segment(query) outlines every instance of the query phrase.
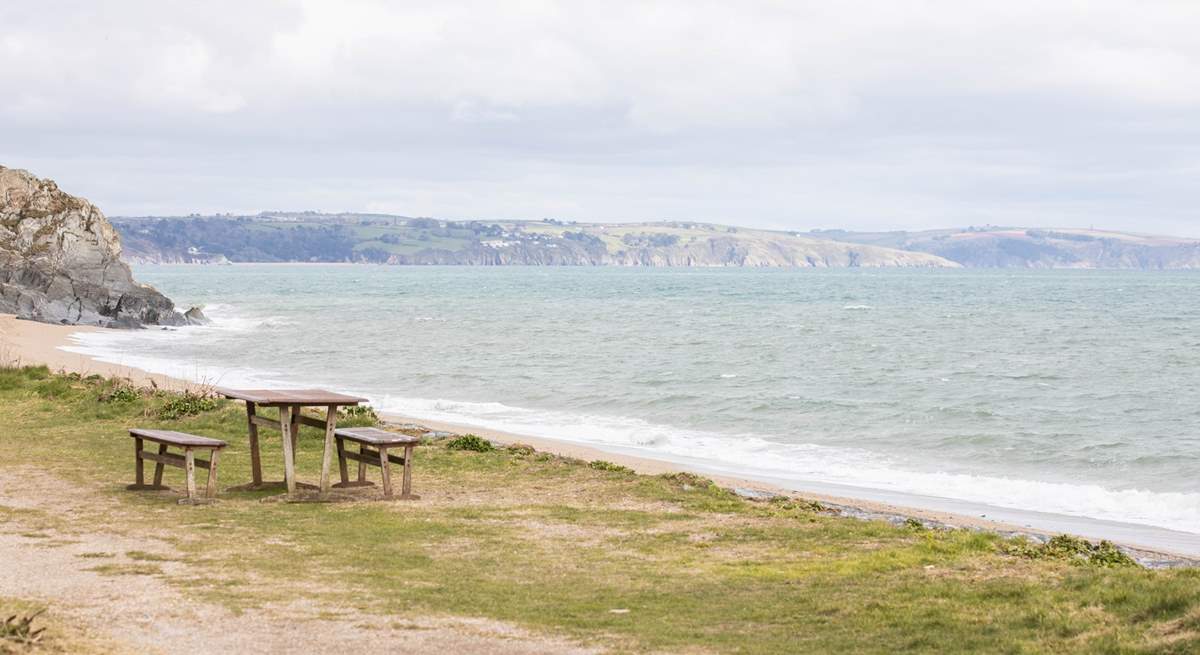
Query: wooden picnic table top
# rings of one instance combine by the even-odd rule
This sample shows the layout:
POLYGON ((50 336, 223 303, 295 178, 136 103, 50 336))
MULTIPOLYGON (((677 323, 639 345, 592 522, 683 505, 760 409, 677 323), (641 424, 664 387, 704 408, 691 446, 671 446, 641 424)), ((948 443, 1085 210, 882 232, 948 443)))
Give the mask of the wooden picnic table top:
POLYGON ((328 391, 320 389, 227 389, 221 388, 216 391, 227 398, 235 399, 266 406, 294 405, 317 406, 342 405, 356 405, 367 401, 367 399, 328 391))

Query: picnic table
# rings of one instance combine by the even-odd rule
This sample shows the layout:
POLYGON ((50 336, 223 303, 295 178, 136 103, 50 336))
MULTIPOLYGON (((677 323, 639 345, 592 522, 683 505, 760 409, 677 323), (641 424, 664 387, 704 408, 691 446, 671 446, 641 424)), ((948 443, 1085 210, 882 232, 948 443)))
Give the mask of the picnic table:
POLYGON ((251 456, 252 482, 238 488, 250 490, 278 487, 280 482, 263 482, 258 431, 260 426, 281 430, 285 477, 283 483, 289 495, 294 495, 298 484, 295 478, 296 456, 300 424, 325 429, 324 449, 319 490, 326 494, 330 488, 330 471, 338 411, 340 407, 358 405, 367 399, 316 389, 286 389, 276 390, 254 389, 217 389, 226 398, 245 401, 251 456), (327 409, 324 421, 304 415, 301 411, 303 407, 323 407, 327 409), (273 407, 278 409, 278 419, 257 415, 258 407, 273 407))

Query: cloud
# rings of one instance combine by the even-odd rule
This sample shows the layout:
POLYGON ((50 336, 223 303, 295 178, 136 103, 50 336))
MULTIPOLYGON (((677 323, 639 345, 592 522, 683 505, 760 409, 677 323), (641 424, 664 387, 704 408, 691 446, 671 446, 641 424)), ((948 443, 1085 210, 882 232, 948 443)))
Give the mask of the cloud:
POLYGON ((0 9, 1 158, 4 164, 28 167, 94 199, 112 214, 277 208, 356 209, 385 206, 401 213, 462 217, 558 215, 573 219, 691 218, 783 227, 914 227, 982 222, 1095 225, 1200 235, 1194 179, 1200 142, 1200 7, 1197 3, 1059 2, 661 2, 211 2, 11 3, 0 9))

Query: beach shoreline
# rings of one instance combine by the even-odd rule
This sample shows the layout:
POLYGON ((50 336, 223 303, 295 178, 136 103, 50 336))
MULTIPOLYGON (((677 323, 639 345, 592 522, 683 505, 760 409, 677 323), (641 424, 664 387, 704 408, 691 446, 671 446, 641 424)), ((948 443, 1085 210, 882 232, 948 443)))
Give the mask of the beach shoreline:
MULTIPOLYGON (((390 423, 415 423, 434 431, 472 433, 501 444, 524 443, 542 452, 589 461, 604 460, 627 467, 638 473, 652 475, 687 472, 700 474, 747 497, 794 496, 821 502, 853 517, 900 522, 912 518, 928 525, 973 529, 1043 540, 1055 534, 1070 533, 1094 539, 1106 538, 1131 550, 1144 563, 1168 565, 1200 564, 1200 536, 1146 526, 1110 523, 1113 531, 1122 536, 1103 537, 1088 533, 1087 526, 1106 522, 1047 514, 1049 527, 1034 525, 1025 520, 1037 512, 1001 511, 988 517, 973 515, 976 508, 960 502, 968 511, 950 511, 933 507, 922 507, 870 497, 872 490, 815 483, 802 488, 760 479, 725 474, 669 460, 622 453, 572 441, 518 434, 469 424, 432 420, 383 412, 380 417, 390 423), (1014 516, 1016 520, 997 520, 997 516, 1014 516), (1139 539, 1138 532, 1157 537, 1139 539)), ((43 324, 0 313, 0 365, 45 365, 53 371, 124 378, 136 385, 172 390, 197 389, 207 385, 122 365, 100 361, 84 354, 66 351, 74 334, 106 330, 99 327, 43 324)))

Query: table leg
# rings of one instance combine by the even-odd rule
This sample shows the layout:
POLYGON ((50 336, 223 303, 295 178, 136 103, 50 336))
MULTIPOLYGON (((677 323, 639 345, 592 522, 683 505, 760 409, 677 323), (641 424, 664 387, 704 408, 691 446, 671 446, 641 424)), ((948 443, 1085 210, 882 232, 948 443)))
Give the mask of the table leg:
POLYGON ((411 489, 412 457, 415 450, 413 446, 406 446, 404 450, 404 459, 401 498, 412 498, 411 489))
POLYGON ((247 414, 253 485, 257 486, 262 484, 262 469, 261 465, 258 426, 254 420, 256 413, 256 404, 246 401, 246 410, 247 414))
MULTIPOLYGON (((329 476, 334 438, 334 433, 336 428, 337 410, 337 406, 329 405, 327 411, 325 425, 325 434, 320 482, 320 493, 328 493, 330 486, 329 476)), ((344 478, 344 464, 341 465, 344 478)))
POLYGON ((392 498, 392 489, 390 473, 390 461, 388 455, 386 446, 379 446, 378 449, 381 472, 383 491, 384 498, 392 498))
POLYGON ((281 431, 285 473, 285 482, 288 495, 294 495, 296 490, 294 449, 293 442, 290 436, 292 427, 291 416, 291 408, 287 406, 280 406, 280 427, 281 431))
POLYGON ((291 424, 290 433, 292 446, 293 468, 296 468, 296 458, 298 455, 298 443, 300 427, 300 419, 302 406, 298 405, 291 405, 291 424))
POLYGON ((339 462, 340 484, 344 486, 348 486, 349 480, 348 474, 347 459, 345 456, 345 445, 342 439, 336 439, 335 438, 339 462))

